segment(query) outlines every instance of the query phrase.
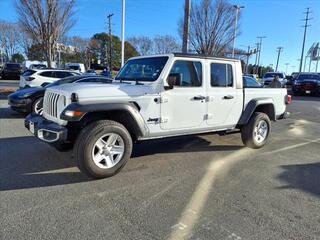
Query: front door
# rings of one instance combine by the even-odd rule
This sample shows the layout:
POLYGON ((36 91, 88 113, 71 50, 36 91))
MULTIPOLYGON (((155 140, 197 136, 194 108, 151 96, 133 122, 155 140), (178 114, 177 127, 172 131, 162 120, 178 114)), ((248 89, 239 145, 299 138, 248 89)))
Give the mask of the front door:
POLYGON ((172 75, 179 76, 178 80, 171 90, 169 89, 161 93, 161 128, 165 130, 173 130, 197 128, 205 123, 204 119, 206 111, 205 87, 202 80, 203 72, 203 62, 199 61, 185 60, 176 60, 173 64, 169 76, 172 75))

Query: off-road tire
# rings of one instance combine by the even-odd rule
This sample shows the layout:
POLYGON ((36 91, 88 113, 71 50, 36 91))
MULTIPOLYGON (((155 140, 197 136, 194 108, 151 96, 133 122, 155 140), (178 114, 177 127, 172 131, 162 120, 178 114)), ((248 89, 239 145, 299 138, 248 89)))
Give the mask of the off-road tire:
POLYGON ((75 156, 78 162, 78 166, 80 170, 88 176, 96 179, 110 177, 118 173, 127 162, 131 155, 133 146, 131 135, 123 125, 117 122, 109 120, 100 120, 90 124, 83 129, 80 133, 76 141, 74 151, 75 149, 75 156), (100 168, 94 163, 92 156, 92 150, 97 140, 103 135, 109 133, 115 133, 119 135, 123 139, 124 145, 124 153, 120 161, 115 165, 111 168, 106 169, 100 168))
POLYGON ((241 135, 242 141, 244 145, 250 148, 257 149, 262 147, 267 143, 268 139, 271 129, 271 122, 267 114, 259 112, 254 112, 249 121, 246 125, 242 127, 241 131, 241 135), (268 131, 266 136, 264 140, 260 143, 255 140, 255 135, 254 131, 257 124, 262 120, 263 120, 267 123, 268 127, 268 131))
POLYGON ((37 99, 33 101, 31 109, 32 114, 33 113, 37 113, 36 108, 38 106, 36 106, 39 101, 41 102, 42 100, 42 110, 43 108, 43 103, 44 97, 41 97, 37 98, 37 99))

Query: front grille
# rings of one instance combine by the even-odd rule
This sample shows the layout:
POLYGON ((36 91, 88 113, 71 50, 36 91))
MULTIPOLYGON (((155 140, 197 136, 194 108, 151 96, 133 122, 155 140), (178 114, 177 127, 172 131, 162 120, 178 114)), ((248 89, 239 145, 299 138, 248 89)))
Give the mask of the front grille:
POLYGON ((53 117, 58 118, 59 110, 59 101, 61 97, 60 94, 59 94, 52 92, 47 92, 45 93, 44 104, 44 112, 49 115, 53 117))

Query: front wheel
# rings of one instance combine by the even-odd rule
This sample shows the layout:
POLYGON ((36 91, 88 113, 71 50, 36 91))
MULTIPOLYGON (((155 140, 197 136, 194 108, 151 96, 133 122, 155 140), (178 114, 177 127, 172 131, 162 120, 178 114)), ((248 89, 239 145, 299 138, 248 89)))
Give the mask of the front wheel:
POLYGON ((32 107, 32 112, 37 114, 42 115, 43 113, 43 99, 45 98, 41 97, 37 99, 33 102, 32 107))
POLYGON ((83 129, 78 137, 75 148, 75 152, 78 162, 79 169, 84 173, 93 178, 103 178, 113 176, 124 166, 131 155, 132 151, 132 140, 130 135, 126 128, 121 124, 117 122, 108 120, 103 120, 92 123, 83 129))
POLYGON ((248 147, 256 149, 259 148, 263 147, 267 142, 271 128, 271 123, 269 117, 264 113, 259 112, 255 112, 251 117, 249 121, 241 130, 241 137, 244 144, 248 147))

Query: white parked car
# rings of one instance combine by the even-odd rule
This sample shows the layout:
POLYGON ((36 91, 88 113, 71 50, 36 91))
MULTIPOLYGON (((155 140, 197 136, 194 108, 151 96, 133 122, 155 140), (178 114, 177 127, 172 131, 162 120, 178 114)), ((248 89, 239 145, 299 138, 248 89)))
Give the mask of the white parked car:
POLYGON ((85 73, 86 69, 85 71, 85 67, 84 64, 80 63, 67 63, 66 65, 66 69, 72 70, 80 73, 85 73))
POLYGON ((284 87, 285 87, 287 81, 285 73, 281 72, 268 72, 263 76, 262 81, 262 83, 264 86, 268 86, 274 78, 276 76, 280 77, 279 78, 280 83, 281 81, 281 86, 284 87))
POLYGON ((66 70, 46 69, 29 69, 24 72, 20 77, 20 81, 19 86, 20 88, 31 87, 43 87, 48 84, 52 83, 63 78, 73 76, 79 75, 79 73, 72 71, 66 70))
POLYGON ((241 64, 240 60, 185 54, 168 54, 138 57, 129 59, 111 84, 97 84, 89 83, 54 86, 45 90, 43 115, 30 114, 25 121, 25 126, 38 138, 59 148, 65 144, 75 147, 75 154, 80 170, 92 177, 99 178, 113 176, 124 166, 131 155, 134 142, 152 139, 212 132, 227 133, 236 129, 240 129, 243 144, 251 148, 262 148, 267 142, 271 128, 271 122, 287 117, 286 107, 291 101, 291 96, 287 94, 287 89, 279 88, 247 88, 244 84, 242 76, 241 64))

